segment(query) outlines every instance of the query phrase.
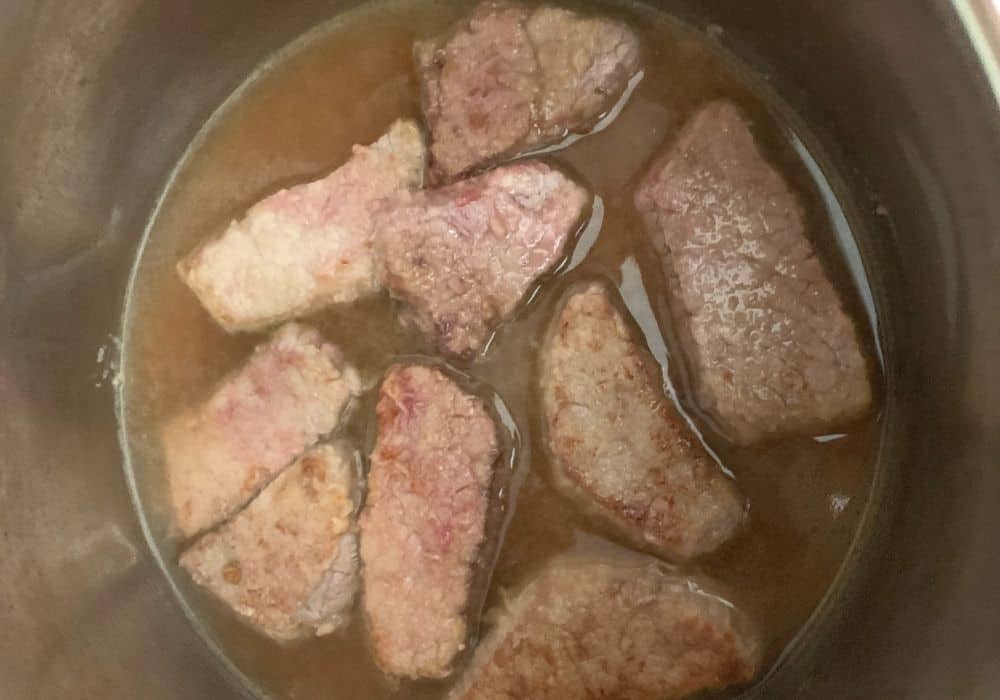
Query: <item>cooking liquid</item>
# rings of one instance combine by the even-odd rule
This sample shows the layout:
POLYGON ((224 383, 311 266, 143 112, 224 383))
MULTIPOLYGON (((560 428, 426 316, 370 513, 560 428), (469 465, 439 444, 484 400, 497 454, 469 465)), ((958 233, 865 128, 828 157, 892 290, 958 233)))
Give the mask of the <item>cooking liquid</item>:
MULTIPOLYGON (((665 15, 640 7, 601 6, 590 9, 625 18, 643 35, 645 75, 618 117, 606 129, 545 155, 587 184, 599 199, 569 261, 495 337, 486 356, 464 370, 496 391, 517 437, 504 534, 485 609, 493 609, 551 557, 562 552, 623 552, 619 538, 591 521, 550 486, 537 381, 537 356, 546 325, 564 289, 578 279, 602 275, 617 285, 658 360, 668 368, 666 384, 750 501, 749 522, 739 535, 718 552, 682 570, 710 575, 757 621, 766 643, 766 664, 776 661, 819 604, 846 557, 872 486, 880 436, 876 414, 832 435, 781 439, 759 447, 734 447, 716 435, 688 402, 683 367, 668 358, 671 339, 661 267, 632 206, 633 189, 644 168, 696 107, 719 96, 733 99, 752 117, 758 141, 803 198, 814 243, 857 322, 879 381, 871 304, 845 215, 827 178, 802 144, 810 142, 785 105, 754 75, 707 37, 665 15)), ((165 480, 158 444, 158 425, 182 408, 203 401, 221 376, 241 364, 262 334, 227 335, 211 320, 174 272, 177 260, 264 196, 284 187, 321 177, 347 160, 352 143, 372 143, 397 117, 420 117, 418 84, 410 61, 412 41, 439 33, 470 9, 468 3, 374 2, 339 16, 295 43, 263 67, 220 109, 195 141, 166 190, 136 267, 126 319, 123 400, 129 458, 144 516, 181 597, 212 644, 263 694, 292 698, 435 698, 444 695, 448 682, 394 682, 381 675, 369 652, 359 609, 348 630, 296 644, 278 645, 258 634, 194 584, 176 564, 181 544, 171 538, 165 480)), ((391 301, 384 295, 308 318, 360 369, 371 392, 354 407, 345 432, 363 450, 373 442, 374 389, 384 369, 401 355, 426 355, 429 349, 419 336, 398 326, 391 301)))

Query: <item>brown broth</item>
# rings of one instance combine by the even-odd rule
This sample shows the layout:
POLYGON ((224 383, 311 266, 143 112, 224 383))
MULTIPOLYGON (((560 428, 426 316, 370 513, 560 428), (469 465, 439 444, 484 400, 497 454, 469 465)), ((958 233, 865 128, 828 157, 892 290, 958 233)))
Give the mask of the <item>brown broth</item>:
MULTIPOLYGON (((618 118, 605 129, 547 156, 589 184, 600 199, 570 261, 497 335, 487 355, 466 371, 501 396, 519 436, 508 522, 488 596, 488 610, 559 551, 623 550, 620 543, 552 489, 541 434, 535 363, 541 336, 564 287, 581 278, 598 275, 615 281, 678 393, 680 406, 703 428, 705 438, 751 502, 749 526, 721 551, 683 570, 710 574, 758 621, 767 642, 767 662, 774 662, 802 628, 832 583, 852 542, 872 485, 880 437, 877 415, 824 439, 791 438, 752 448, 734 448, 712 433, 686 401, 684 372, 669 360, 670 330, 656 320, 666 319, 661 268, 630 203, 637 176, 693 109, 709 99, 728 96, 751 114, 759 140, 803 197, 817 248, 866 337, 874 366, 877 358, 867 286, 844 260, 857 253, 830 185, 798 144, 811 143, 784 104, 750 72, 707 37, 651 10, 614 6, 600 10, 627 17, 643 33, 646 53, 645 76, 618 118)), ((157 426, 169 415, 208 396, 212 385, 244 359, 261 335, 227 335, 214 324, 173 272, 177 259, 268 192, 327 173, 345 160, 352 144, 373 142, 396 117, 419 117, 417 85, 409 57, 412 40, 440 32, 470 5, 407 1, 369 3, 318 28, 273 59, 228 100, 199 135, 168 184, 136 266, 125 324, 123 401, 130 466, 150 533, 183 600, 207 639, 263 694, 293 698, 440 698, 446 683, 391 683, 374 667, 358 617, 346 632, 282 647, 257 634, 190 582, 176 566, 179 545, 170 536, 162 468, 156 440, 157 426)), ((394 357, 428 352, 421 338, 397 325, 391 302, 385 296, 319 313, 310 319, 359 367, 371 388, 394 357)), ((344 432, 362 447, 372 444, 372 393, 355 408, 344 432)))

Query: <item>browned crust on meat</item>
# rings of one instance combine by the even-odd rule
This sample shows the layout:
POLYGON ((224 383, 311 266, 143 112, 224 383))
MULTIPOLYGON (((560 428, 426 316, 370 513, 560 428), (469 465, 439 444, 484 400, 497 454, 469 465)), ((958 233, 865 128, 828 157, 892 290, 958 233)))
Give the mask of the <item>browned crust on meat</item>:
POLYGON ((486 527, 493 494, 494 473, 500 454, 497 428, 482 399, 463 390, 440 369, 421 365, 397 365, 388 371, 382 385, 377 409, 378 437, 371 458, 366 505, 360 519, 365 588, 364 607, 373 650, 379 666, 391 675, 412 678, 441 678, 451 673, 457 655, 465 648, 469 635, 469 616, 475 613, 472 596, 480 554, 487 537, 486 527))
POLYGON ((759 671, 762 648, 755 628, 739 610, 712 592, 712 583, 666 573, 660 566, 641 559, 595 559, 561 556, 550 564, 503 609, 496 612, 497 622, 481 644, 463 678, 448 696, 450 700, 508 700, 515 697, 536 700, 565 700, 569 698, 613 698, 625 700, 678 700, 698 691, 715 690, 748 683, 759 671))
POLYGON ((640 42, 636 33, 624 23, 601 15, 592 15, 549 5, 536 6, 503 0, 485 1, 443 35, 414 43, 414 60, 421 78, 422 107, 433 138, 430 176, 434 182, 448 181, 522 153, 559 143, 570 133, 585 133, 622 98, 631 79, 641 70, 640 42))
POLYGON ((659 252, 670 287, 670 308, 699 406, 731 441, 748 444, 780 435, 824 431, 859 418, 870 410, 872 402, 870 370, 860 344, 856 325, 848 316, 807 235, 807 221, 802 205, 781 174, 760 152, 743 111, 728 101, 706 103, 692 116, 663 155, 656 159, 635 194, 635 203, 659 252))
POLYGON ((356 480, 354 454, 345 442, 314 447, 274 480, 240 513, 216 530, 201 537, 180 556, 180 563, 198 584, 205 587, 258 629, 275 639, 283 641, 332 632, 347 623, 357 584, 357 563, 353 516, 355 505, 356 480))
POLYGON ((246 363, 223 379, 206 401, 171 418, 160 430, 174 524, 182 537, 189 537, 214 526, 231 516, 316 440, 336 427, 347 404, 360 393, 361 379, 336 346, 325 342, 317 330, 304 324, 287 323, 273 333, 269 339, 257 346, 246 363))
POLYGON ((380 262, 380 274, 391 294, 405 304, 400 316, 403 323, 419 328, 441 353, 456 361, 468 361, 484 350, 497 327, 513 315, 528 292, 562 260, 591 199, 589 192, 557 169, 545 163, 531 160, 510 164, 448 186, 386 199, 376 218, 376 249, 380 262))
POLYGON ((673 559, 686 559, 714 550, 735 532, 745 512, 743 499, 663 393, 659 366, 638 339, 603 282, 592 282, 572 287, 552 323, 542 357, 541 374, 548 446, 553 456, 553 471, 557 485, 631 539, 673 559))

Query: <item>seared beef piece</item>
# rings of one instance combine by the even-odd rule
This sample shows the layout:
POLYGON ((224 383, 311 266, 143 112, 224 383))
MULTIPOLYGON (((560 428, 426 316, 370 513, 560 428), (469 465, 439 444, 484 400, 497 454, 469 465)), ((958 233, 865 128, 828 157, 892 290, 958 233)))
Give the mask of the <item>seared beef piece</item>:
POLYGON ((486 538, 487 512, 491 505, 494 473, 500 453, 496 426, 482 400, 463 391, 440 370, 422 366, 397 366, 389 370, 383 382, 377 407, 378 437, 371 459, 366 505, 360 518, 364 589, 364 607, 376 660, 387 673, 407 678, 444 677, 450 673, 456 656, 466 645, 477 559, 486 538))
POLYGON ((392 295, 405 303, 403 321, 420 328, 446 356, 467 359, 484 348, 493 330, 510 315, 529 289, 561 260, 591 198, 585 190, 558 171, 539 161, 524 161, 499 168, 489 173, 438 189, 401 194, 385 201, 376 216, 376 245, 381 275, 392 295))
POLYGON ((204 586, 271 638, 286 640, 330 633, 348 622, 358 582, 357 542, 352 523, 355 504, 355 460, 345 444, 314 447, 268 485, 244 510, 217 530, 203 536, 181 556, 180 563, 200 586, 204 586))
POLYGON ((697 402, 732 440, 747 444, 777 434, 825 430, 866 413, 873 399, 867 366, 859 345, 858 336, 808 239, 803 208, 781 175, 763 158, 739 109, 728 102, 714 102, 700 109, 687 123, 672 146, 653 166, 634 199, 662 256, 670 288, 673 321, 687 359, 697 402))
POLYGON ((743 499, 663 393, 663 376, 654 358, 640 342, 604 283, 593 282, 572 290, 552 324, 541 357, 541 382, 548 440, 557 485, 622 531, 630 540, 647 545, 673 560, 682 560, 712 551, 733 534, 745 512, 743 499))
POLYGON ((370 205, 391 193, 421 186, 426 156, 422 133, 412 121, 397 121, 383 137, 370 146, 355 146, 352 158, 324 179, 277 192, 252 207, 240 221, 231 223, 223 234, 203 245, 179 263, 178 272, 216 321, 230 332, 260 329, 284 320, 310 313, 330 304, 353 301, 379 289, 371 248, 372 227, 370 205))
POLYGON ((756 675, 760 661, 760 646, 752 626, 738 610, 717 596, 704 592, 698 581, 666 573, 659 565, 644 561, 575 559, 566 557, 550 564, 504 610, 498 611, 495 626, 480 645, 467 672, 449 696, 452 700, 509 700, 517 697, 538 700, 566 700, 570 698, 614 698, 618 700, 676 700, 704 690, 714 690, 747 683, 756 675))
POLYGON ((181 413, 164 426, 161 437, 175 523, 183 536, 189 537, 228 518, 305 449, 336 427, 347 401, 360 393, 361 383, 354 368, 345 363, 338 348, 323 341, 317 330, 291 322, 275 332, 269 341, 257 347, 246 365, 223 381, 206 403, 181 413))
POLYGON ((572 132, 588 131, 622 96, 631 78, 640 71, 639 38, 626 25, 606 18, 585 16, 565 9, 549 7, 532 8, 515 2, 494 1, 481 3, 470 16, 447 35, 415 44, 414 52, 421 78, 424 112, 432 134, 432 176, 449 180, 480 166, 558 142, 572 132))

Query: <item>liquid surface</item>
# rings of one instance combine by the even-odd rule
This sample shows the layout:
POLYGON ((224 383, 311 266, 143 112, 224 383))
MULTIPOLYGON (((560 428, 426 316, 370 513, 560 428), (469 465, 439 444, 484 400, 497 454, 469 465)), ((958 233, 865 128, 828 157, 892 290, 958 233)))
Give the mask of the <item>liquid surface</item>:
MULTIPOLYGON (((206 398, 215 383, 244 360, 261 334, 225 335, 175 275, 176 261, 259 199, 281 188, 325 175, 348 157, 352 143, 371 143, 399 116, 419 117, 419 92, 410 57, 412 41, 439 33, 470 8, 466 3, 407 2, 369 4, 332 20, 286 50, 229 100, 199 136, 167 189, 136 268, 125 328, 123 405, 130 462, 143 512, 170 573, 210 641, 265 695, 292 698, 437 698, 448 688, 446 683, 391 683, 378 671, 368 650, 359 614, 347 631, 293 645, 280 646, 259 635, 194 585, 176 565, 180 545, 169 535, 169 514, 156 430, 167 417, 206 398)), ((505 534, 486 601, 489 610, 555 554, 570 551, 620 550, 621 544, 551 488, 542 436, 535 361, 544 331, 563 289, 578 279, 600 275, 616 283, 658 360, 667 368, 667 388, 697 425, 707 430, 686 397, 686 382, 678 362, 669 361, 672 344, 660 265, 631 204, 634 186, 645 166, 699 104, 722 96, 737 101, 752 118, 758 141, 803 198, 815 246, 859 325, 874 365, 873 313, 847 223, 810 140, 775 96, 707 37, 649 10, 598 6, 599 11, 625 18, 642 33, 646 74, 617 118, 604 130, 546 155, 588 185, 599 199, 568 263, 494 339, 486 356, 465 371, 495 391, 518 440, 505 534)), ((720 551, 684 570, 713 576, 758 623, 766 640, 767 664, 774 662, 802 628, 829 588, 852 542, 872 484, 881 430, 875 415, 834 435, 790 438, 751 448, 736 448, 707 432, 703 435, 750 501, 749 525, 720 551)), ((428 353, 422 339, 398 325, 391 302, 385 295, 353 305, 331 309, 309 318, 362 372, 368 387, 375 388, 383 370, 400 356, 428 353)), ((365 450, 373 443, 373 390, 356 407, 344 432, 365 450)))

